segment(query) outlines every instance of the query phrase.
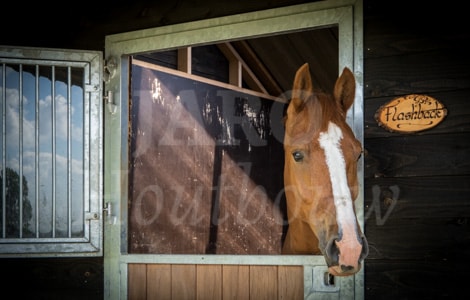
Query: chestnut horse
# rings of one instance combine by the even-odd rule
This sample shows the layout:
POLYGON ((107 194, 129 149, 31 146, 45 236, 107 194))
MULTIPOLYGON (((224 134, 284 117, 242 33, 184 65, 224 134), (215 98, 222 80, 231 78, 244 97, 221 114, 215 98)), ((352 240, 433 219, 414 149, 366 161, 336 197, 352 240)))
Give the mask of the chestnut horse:
POLYGON ((355 214, 354 201, 358 194, 357 164, 362 152, 361 144, 355 137, 351 129, 346 122, 346 113, 353 103, 355 96, 355 79, 353 73, 346 67, 335 83, 333 95, 314 91, 307 62, 297 70, 293 86, 292 97, 287 109, 285 120, 285 133, 284 144, 285 156, 284 179, 289 225, 282 250, 283 254, 323 254, 332 275, 341 276, 353 275, 361 269, 361 263, 368 253, 368 244, 360 228, 355 214))

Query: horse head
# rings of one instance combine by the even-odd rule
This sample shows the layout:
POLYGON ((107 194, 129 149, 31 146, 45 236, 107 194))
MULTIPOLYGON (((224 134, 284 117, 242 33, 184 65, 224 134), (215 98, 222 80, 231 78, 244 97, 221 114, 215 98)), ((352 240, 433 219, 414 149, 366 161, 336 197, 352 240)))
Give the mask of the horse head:
POLYGON ((362 147, 346 121, 346 115, 355 98, 355 79, 353 73, 346 67, 337 80, 332 94, 314 91, 308 64, 303 64, 296 73, 293 85, 292 96, 286 111, 284 147, 285 156, 284 179, 289 225, 282 251, 285 254, 323 254, 330 273, 337 276, 353 275, 361 269, 361 263, 368 253, 368 245, 357 221, 354 206, 354 201, 358 195, 357 163, 362 153, 362 147))

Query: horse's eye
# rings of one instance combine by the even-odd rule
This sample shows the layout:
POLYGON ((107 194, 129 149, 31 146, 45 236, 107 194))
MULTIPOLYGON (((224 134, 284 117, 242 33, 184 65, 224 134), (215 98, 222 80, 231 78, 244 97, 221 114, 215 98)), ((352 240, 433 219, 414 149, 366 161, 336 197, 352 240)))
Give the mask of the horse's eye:
POLYGON ((302 161, 304 157, 304 154, 300 151, 294 151, 292 154, 295 161, 298 162, 302 161))

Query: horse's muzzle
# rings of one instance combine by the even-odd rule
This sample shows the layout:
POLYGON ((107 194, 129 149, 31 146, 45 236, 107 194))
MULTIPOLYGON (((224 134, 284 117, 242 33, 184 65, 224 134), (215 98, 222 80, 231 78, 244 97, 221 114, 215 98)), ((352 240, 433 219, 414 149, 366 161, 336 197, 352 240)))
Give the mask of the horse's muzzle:
POLYGON ((333 238, 328 242, 324 252, 325 259, 329 268, 329 272, 333 275, 338 276, 347 276, 355 274, 360 270, 362 261, 367 257, 369 250, 367 239, 363 236, 355 242, 338 240, 338 238, 333 238))

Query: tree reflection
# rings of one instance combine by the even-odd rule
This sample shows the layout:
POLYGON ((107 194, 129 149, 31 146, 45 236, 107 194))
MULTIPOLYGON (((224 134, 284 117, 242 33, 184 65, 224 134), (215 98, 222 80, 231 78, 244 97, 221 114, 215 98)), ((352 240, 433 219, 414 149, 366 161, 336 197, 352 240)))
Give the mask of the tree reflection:
MULTIPOLYGON (((0 213, 2 222, 5 226, 7 238, 12 238, 27 237, 32 235, 32 231, 30 229, 30 224, 32 217, 32 208, 31 203, 28 198, 28 184, 24 175, 22 178, 22 206, 20 209, 20 177, 18 173, 12 169, 7 167, 5 170, 5 202, 6 214, 3 213, 3 206, 0 206, 0 213), (20 235, 20 222, 22 221, 22 237, 20 235), (22 220, 20 218, 20 211, 22 211, 22 220), (6 219, 2 219, 4 215, 6 219)), ((0 184, 0 192, 3 196, 3 184, 0 184)), ((3 182, 3 172, 0 173, 0 182, 3 182)))

